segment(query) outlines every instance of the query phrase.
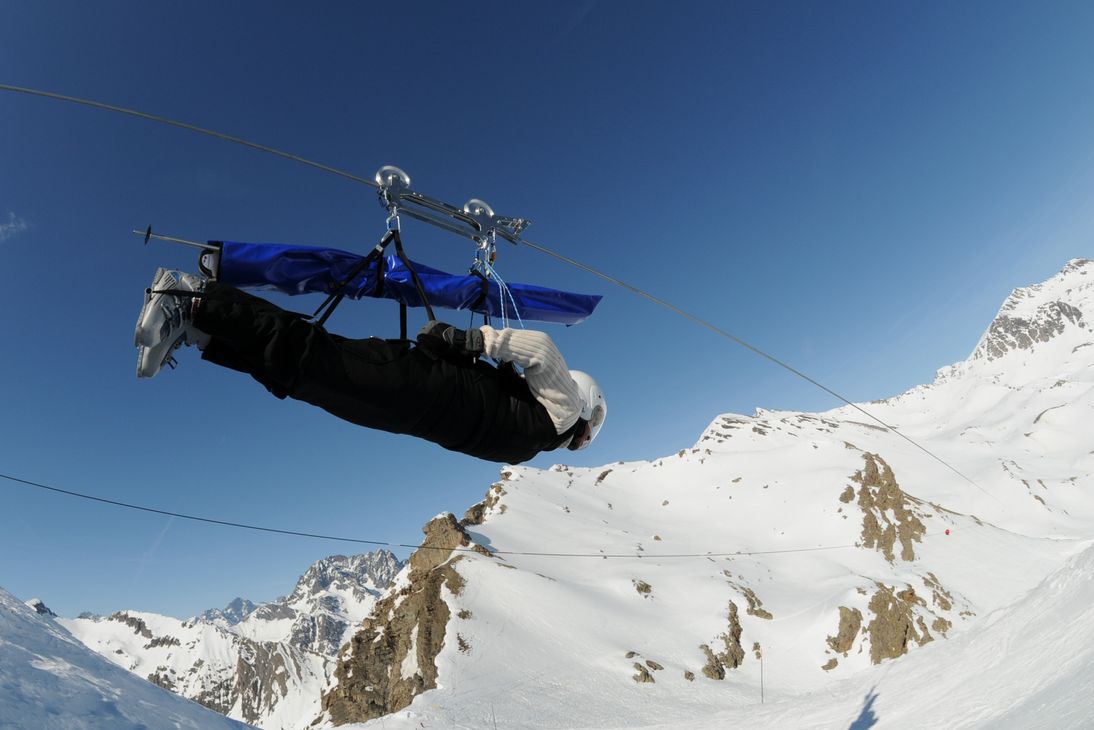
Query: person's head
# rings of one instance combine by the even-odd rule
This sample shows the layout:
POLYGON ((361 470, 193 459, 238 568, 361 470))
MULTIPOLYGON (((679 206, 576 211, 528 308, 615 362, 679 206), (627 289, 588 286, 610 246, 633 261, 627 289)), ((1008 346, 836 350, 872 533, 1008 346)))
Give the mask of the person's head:
POLYGON ((596 437, 603 425, 606 418, 607 408, 603 393, 600 387, 592 377, 581 371, 571 370, 570 375, 578 387, 583 403, 576 430, 567 448, 571 450, 578 450, 586 448, 596 437))

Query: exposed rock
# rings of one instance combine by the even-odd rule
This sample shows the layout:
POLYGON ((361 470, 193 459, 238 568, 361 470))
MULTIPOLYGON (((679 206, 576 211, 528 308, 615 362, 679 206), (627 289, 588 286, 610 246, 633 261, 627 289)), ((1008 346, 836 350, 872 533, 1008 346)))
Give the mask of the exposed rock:
POLYGON ((652 660, 647 659, 645 663, 647 667, 653 670, 658 671, 665 669, 661 664, 652 660))
POLYGON ((845 490, 841 494, 839 498, 840 502, 845 503, 850 503, 854 499, 855 491, 852 486, 847 486, 845 490))
POLYGON ((694 673, 688 670, 684 671, 684 678, 688 681, 694 681, 695 677, 694 673))
POLYGON ((906 653, 911 642, 922 645, 931 640, 930 634, 920 633, 925 627, 920 619, 919 623, 921 631, 917 631, 917 623, 913 607, 925 605, 911 588, 898 592, 887 586, 878 583, 878 590, 870 600, 869 610, 875 614, 875 618, 868 625, 866 632, 870 639, 871 660, 875 665, 886 659, 899 657, 906 653))
POLYGON ((1044 343, 1063 332, 1068 325, 1086 328, 1081 311, 1072 305, 1059 301, 1050 302, 1039 306, 1029 319, 1004 313, 1013 310, 1020 300, 1039 287, 1031 287, 1014 291, 973 352, 972 359, 996 360, 1013 350, 1031 350, 1036 343, 1044 343))
POLYGON ((637 592, 643 596, 650 597, 652 590, 652 586, 644 581, 633 579, 631 580, 637 592))
MULTIPOLYGON (((461 526, 472 526, 482 524, 488 512, 498 504, 503 496, 507 493, 500 483, 495 483, 488 490, 483 500, 469 508, 460 522, 461 526)), ((502 480, 508 480, 511 476, 511 472, 502 472, 502 480)), ((504 512, 505 505, 501 505, 500 512, 504 512)))
POLYGON ((132 616, 125 612, 116 612, 109 617, 109 620, 118 621, 133 628, 135 633, 147 639, 152 639, 153 635, 143 620, 137 617, 132 616))
POLYGON ((611 469, 607 469, 598 475, 598 476, 594 483, 594 487, 600 485, 604 480, 613 470, 611 469))
POLYGON ((725 677, 725 668, 714 653, 712 649, 706 643, 699 647, 703 652, 707 660, 702 670, 703 674, 709 678, 722 681, 725 677))
POLYGON ((774 617, 770 612, 762 608, 762 602, 752 589, 734 580, 729 570, 723 570, 723 575, 727 578, 727 582, 744 596, 749 604, 746 613, 763 619, 770 620, 774 617))
POLYGON ((418 694, 436 687, 437 671, 435 660, 444 644, 450 611, 442 595, 442 587, 457 597, 466 583, 454 567, 462 557, 452 557, 452 549, 470 545, 470 537, 450 513, 434 519, 423 528, 425 536, 422 546, 411 555, 408 586, 379 600, 361 629, 343 649, 334 673, 335 687, 322 698, 323 711, 335 725, 366 721, 406 708, 418 694), (408 677, 404 675, 404 666, 413 668, 408 677))
POLYGON ((486 509, 485 501, 481 501, 471 506, 466 512, 460 523, 465 526, 474 526, 481 525, 484 520, 486 509))
POLYGON ((749 605, 746 611, 749 615, 755 616, 759 618, 769 620, 773 619, 773 615, 768 611, 762 608, 762 601, 757 597, 752 589, 743 586, 742 591, 749 605))
POLYGON ((953 605, 953 596, 942 587, 937 577, 929 571, 923 579, 924 583, 931 591, 934 604, 943 610, 948 611, 952 609, 953 605))
POLYGON ((862 625, 862 614, 858 609, 839 606, 840 619, 839 626, 836 636, 828 636, 827 642, 831 649, 846 656, 853 646, 854 642, 857 637, 862 625))
POLYGON ((158 667, 156 671, 147 676, 148 681, 168 691, 172 692, 176 692, 176 686, 174 680, 164 671, 167 667, 158 667))
POLYGON ((33 598, 25 602, 25 604, 34 610, 39 615, 50 617, 56 617, 56 614, 50 609, 46 605, 40 598, 33 598))
POLYGON ((838 660, 835 658, 830 658, 828 662, 824 664, 821 668, 825 671, 830 671, 835 668, 838 664, 838 660))
POLYGON ((701 672, 710 679, 721 680, 725 678, 726 669, 735 669, 742 664, 745 654, 740 642, 742 631, 739 621, 737 606, 731 601, 728 605, 728 632, 717 637, 723 641, 724 649, 716 654, 709 645, 704 644, 699 647, 706 657, 707 661, 701 672))
POLYGON ((881 552, 890 563, 895 561, 894 550, 896 543, 900 543, 902 560, 911 561, 915 559, 913 544, 921 541, 926 529, 913 507, 920 502, 905 494, 900 488, 890 467, 881 457, 875 454, 864 453, 865 467, 851 478, 860 485, 858 502, 864 514, 862 536, 864 546, 881 552))
POLYGON ((625 658, 630 659, 631 659, 638 655, 638 653, 634 651, 629 651, 625 654, 625 658))
POLYGON ((277 621, 283 619, 296 619, 297 613, 295 610, 281 602, 264 604, 253 612, 256 619, 267 621, 277 621))
POLYGON ((238 698, 243 718, 247 722, 253 724, 260 720, 267 710, 286 695, 285 659, 280 648, 276 645, 254 642, 248 642, 251 652, 241 652, 236 668, 233 694, 238 698))
POLYGON ((646 667, 641 664, 636 662, 633 666, 637 673, 631 677, 637 683, 655 683, 655 680, 646 667))
POLYGON ((166 646, 181 646, 180 640, 174 637, 165 635, 163 636, 153 638, 149 643, 144 646, 145 649, 151 649, 166 646))

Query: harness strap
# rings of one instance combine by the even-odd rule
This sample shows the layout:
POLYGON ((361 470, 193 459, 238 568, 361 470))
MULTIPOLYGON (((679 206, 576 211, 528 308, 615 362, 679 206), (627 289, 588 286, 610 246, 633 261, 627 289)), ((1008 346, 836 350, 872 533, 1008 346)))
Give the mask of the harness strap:
POLYGON ((382 292, 383 280, 383 259, 382 254, 388 244, 396 237, 394 231, 389 231, 369 254, 363 258, 344 280, 336 284, 322 304, 318 307, 311 317, 319 326, 323 326, 334 310, 345 297, 344 290, 354 279, 367 269, 372 262, 379 259, 380 263, 377 274, 378 287, 382 292))
MULTIPOLYGON (((402 244, 401 238, 399 230, 392 231, 396 250, 396 253, 410 274, 426 312, 429 320, 435 320, 436 318, 421 280, 406 254, 402 244)), ((406 338, 405 328, 402 338, 406 338)), ((402 307, 405 312, 405 303, 402 307)))
POLYGON ((469 273, 473 276, 480 278, 480 292, 477 298, 469 305, 469 309, 474 310, 483 305, 487 300, 489 293, 489 280, 478 268, 472 268, 469 273))

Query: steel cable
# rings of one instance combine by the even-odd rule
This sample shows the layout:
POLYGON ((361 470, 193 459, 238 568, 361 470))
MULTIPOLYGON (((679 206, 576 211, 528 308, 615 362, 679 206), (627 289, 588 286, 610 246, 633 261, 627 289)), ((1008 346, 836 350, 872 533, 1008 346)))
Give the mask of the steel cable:
POLYGON ((221 526, 285 535, 385 547, 433 550, 478 554, 563 558, 636 558, 640 559, 709 558, 811 552, 851 548, 856 545, 822 546, 817 547, 756 551, 738 551, 718 553, 671 554, 538 552, 497 550, 483 547, 451 547, 420 545, 354 538, 274 528, 174 512, 96 496, 56 487, 0 473, 0 478, 23 485, 63 495, 128 509, 221 526))

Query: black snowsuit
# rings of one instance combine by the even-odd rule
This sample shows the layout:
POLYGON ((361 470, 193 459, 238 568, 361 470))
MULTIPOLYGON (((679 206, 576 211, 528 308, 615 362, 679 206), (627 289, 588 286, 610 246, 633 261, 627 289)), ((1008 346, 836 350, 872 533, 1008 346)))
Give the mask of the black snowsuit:
POLYGON ((291 397, 319 407, 353 424, 395 433, 421 437, 448 449, 492 461, 516 464, 568 443, 576 426, 559 435, 545 408, 511 367, 496 368, 484 362, 402 340, 350 339, 335 335, 293 313, 233 287, 209 281, 193 320, 194 326, 211 337, 202 359, 251 375, 278 398, 291 397))

